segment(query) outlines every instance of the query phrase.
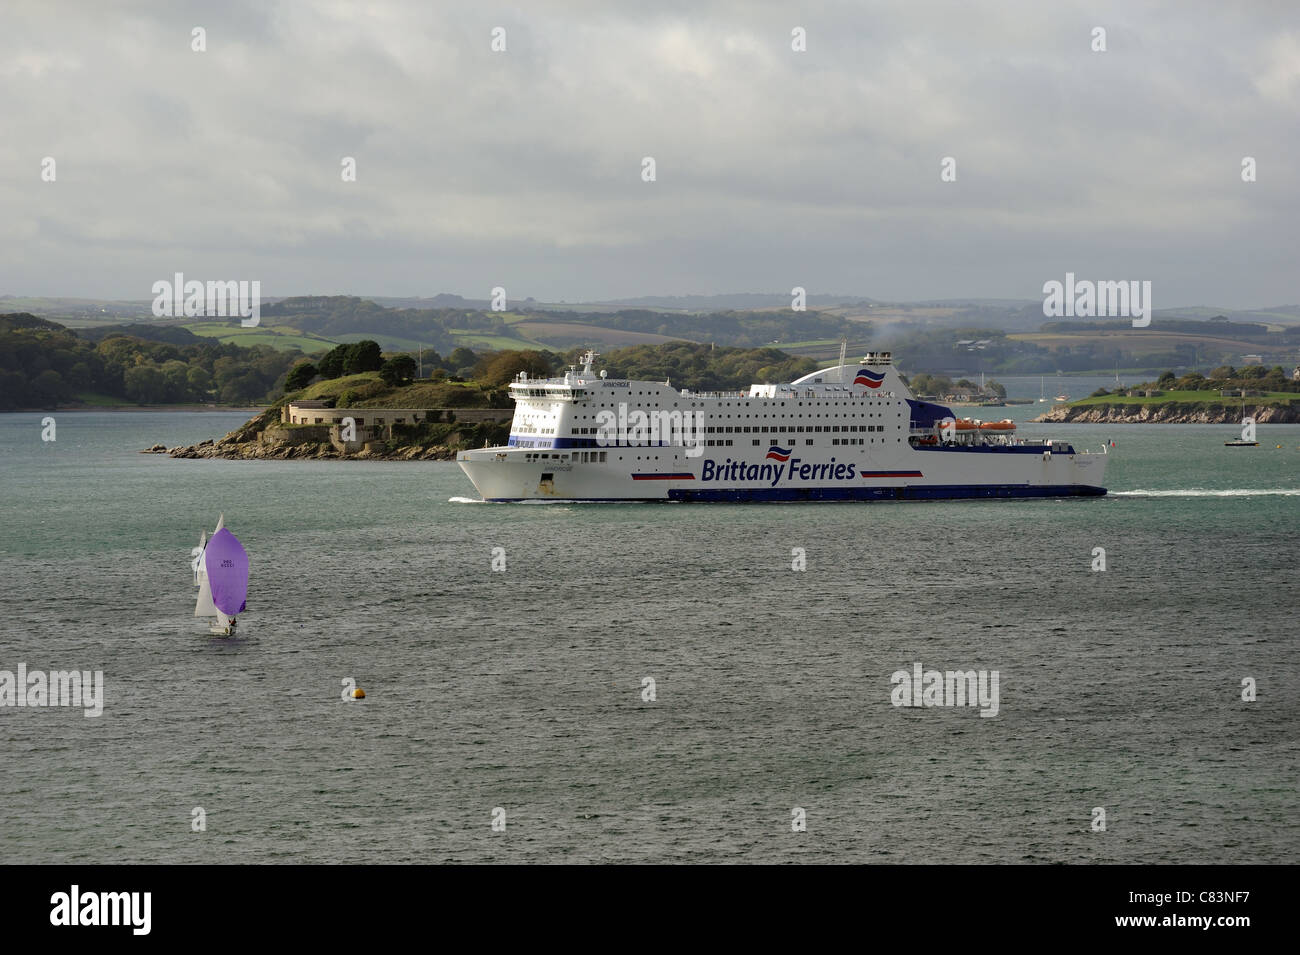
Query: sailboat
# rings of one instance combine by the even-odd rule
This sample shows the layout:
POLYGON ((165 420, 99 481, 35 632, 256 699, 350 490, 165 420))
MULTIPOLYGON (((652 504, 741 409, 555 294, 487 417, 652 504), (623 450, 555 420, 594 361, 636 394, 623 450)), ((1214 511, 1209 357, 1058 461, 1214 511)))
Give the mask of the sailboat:
POLYGON ((246 606, 249 564, 247 555, 238 539, 225 526, 222 514, 211 538, 206 540, 197 559, 196 576, 199 590, 194 617, 215 617, 216 621, 208 630, 213 635, 232 636, 235 632, 237 619, 236 615, 244 611, 246 606))
POLYGON ((1049 400, 1045 397, 1045 376, 1040 378, 1040 398, 1038 399, 1039 403, 1044 403, 1049 400))
POLYGON ((191 565, 194 577, 194 587, 199 588, 201 584, 202 555, 207 542, 207 533, 205 529, 201 534, 200 542, 198 546, 191 551, 192 560, 191 565))
POLYGON ((1242 438, 1237 440, 1230 441, 1223 443, 1227 447, 1255 447, 1259 446, 1259 442, 1254 440, 1245 440, 1246 431, 1245 424, 1245 406, 1244 389, 1243 391, 1242 418, 1242 438))

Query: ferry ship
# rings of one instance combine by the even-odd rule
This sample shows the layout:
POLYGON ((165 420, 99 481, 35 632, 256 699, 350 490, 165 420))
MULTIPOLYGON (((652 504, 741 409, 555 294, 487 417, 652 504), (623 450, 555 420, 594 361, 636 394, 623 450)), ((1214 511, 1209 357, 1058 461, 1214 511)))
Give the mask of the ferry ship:
POLYGON ((597 355, 590 351, 561 377, 531 380, 522 372, 509 386, 516 408, 507 445, 459 452, 458 462, 484 501, 833 501, 1089 496, 1106 494, 1103 482, 1108 452, 1077 451, 1068 441, 1019 439, 1014 422, 957 418, 947 406, 914 398, 894 366, 890 352, 868 353, 860 362, 821 369, 787 384, 754 384, 745 392, 695 392, 659 382, 613 379, 592 370, 597 355))

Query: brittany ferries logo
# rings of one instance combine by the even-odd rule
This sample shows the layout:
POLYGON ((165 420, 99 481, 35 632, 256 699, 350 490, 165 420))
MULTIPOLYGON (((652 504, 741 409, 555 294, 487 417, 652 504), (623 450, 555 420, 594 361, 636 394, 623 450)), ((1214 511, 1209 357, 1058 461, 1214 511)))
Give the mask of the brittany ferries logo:
POLYGON ((879 388, 883 382, 885 375, 882 373, 877 373, 864 368, 859 370, 856 375, 854 381, 854 385, 861 385, 871 388, 879 388))
MULTIPOLYGON (((721 463, 709 458, 703 462, 700 475, 700 481, 738 482, 743 481, 753 482, 764 481, 773 487, 781 483, 820 481, 846 481, 859 477, 855 463, 837 462, 833 456, 828 463, 807 463, 796 457, 791 457, 792 452, 774 446, 768 452, 765 458, 776 463, 750 463, 729 458, 721 463)), ((863 472, 862 477, 874 476, 863 472)))

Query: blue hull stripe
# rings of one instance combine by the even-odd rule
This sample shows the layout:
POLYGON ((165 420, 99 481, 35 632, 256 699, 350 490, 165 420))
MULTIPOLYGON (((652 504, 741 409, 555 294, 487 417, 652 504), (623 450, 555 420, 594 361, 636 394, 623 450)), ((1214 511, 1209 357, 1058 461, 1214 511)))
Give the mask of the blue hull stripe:
POLYGON ((971 446, 955 445, 950 446, 936 445, 918 445, 912 446, 911 450, 929 452, 970 453, 1017 454, 1040 454, 1050 450, 1054 456, 1064 454, 1072 454, 1076 453, 1072 445, 1055 445, 1051 447, 1040 445, 1030 445, 1026 446, 1016 445, 975 445, 971 446))
MULTIPOLYGON (((1106 488, 1081 485, 1040 486, 1020 485, 946 485, 899 487, 854 486, 843 487, 807 488, 733 488, 727 489, 669 488, 667 500, 685 502, 734 502, 920 500, 995 499, 1004 498, 1052 498, 1106 495, 1106 488)), ((556 497, 556 501, 625 502, 663 502, 665 498, 586 498, 570 499, 556 497)), ((493 498, 493 502, 508 502, 539 499, 493 498)))
POLYGON ((824 501, 903 500, 1097 496, 1106 494, 1105 488, 1077 485, 916 485, 887 487, 858 486, 801 488, 797 487, 753 488, 709 488, 669 489, 669 499, 683 501, 824 501))

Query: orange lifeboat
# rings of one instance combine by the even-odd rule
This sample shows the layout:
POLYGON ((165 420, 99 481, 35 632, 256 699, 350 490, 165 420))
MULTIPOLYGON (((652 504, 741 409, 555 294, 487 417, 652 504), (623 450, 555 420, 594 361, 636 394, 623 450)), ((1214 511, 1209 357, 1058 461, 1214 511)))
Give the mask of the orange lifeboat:
POLYGON ((980 430, 985 431, 1012 431, 1016 430, 1016 424, 1007 418, 1003 420, 995 422, 984 422, 979 425, 980 430))
POLYGON ((978 426, 976 422, 968 418, 955 419, 955 431, 968 431, 977 430, 978 426))

